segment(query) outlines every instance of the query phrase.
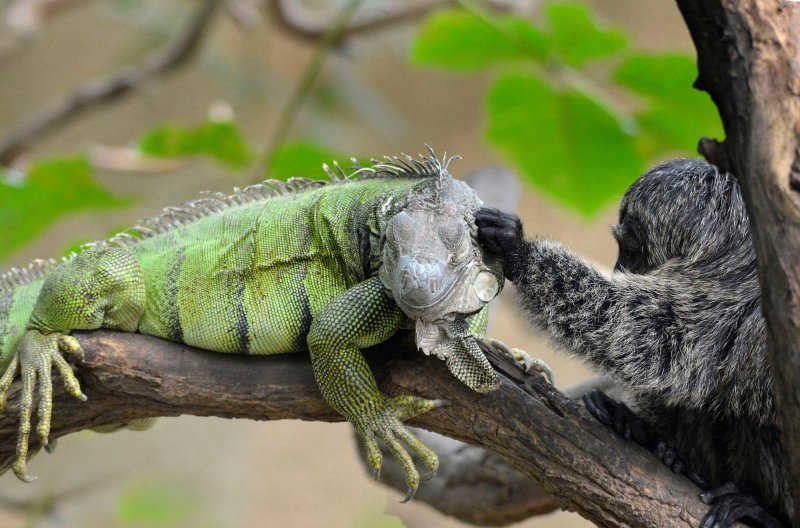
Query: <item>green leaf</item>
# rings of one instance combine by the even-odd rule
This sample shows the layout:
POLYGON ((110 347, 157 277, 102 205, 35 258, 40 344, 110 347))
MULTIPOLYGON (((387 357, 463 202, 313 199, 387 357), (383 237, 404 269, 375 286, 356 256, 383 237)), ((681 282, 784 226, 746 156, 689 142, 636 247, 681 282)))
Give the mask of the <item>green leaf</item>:
POLYGON ((613 28, 604 28, 594 20, 590 11, 586 6, 576 3, 555 3, 546 6, 546 15, 550 22, 551 32, 551 43, 556 53, 568 64, 574 66, 579 66, 589 60, 608 57, 625 48, 627 44, 627 38, 623 32, 613 28))
POLYGON ((540 79, 529 75, 509 74, 498 79, 490 91, 488 103, 489 125, 487 134, 489 141, 503 152, 518 168, 527 181, 550 196, 585 215, 591 215, 619 197, 639 174, 643 165, 634 147, 633 138, 622 129, 618 120, 610 111, 580 92, 574 91, 557 92, 540 79))
POLYGON ((156 481, 137 482, 126 490, 120 500, 117 515, 119 521, 125 523, 144 523, 160 525, 170 525, 180 523, 187 520, 193 513, 193 504, 189 497, 173 485, 169 485, 156 481))
POLYGON ((315 179, 328 179, 321 166, 325 163, 332 165, 336 159, 348 175, 351 164, 350 156, 346 156, 311 142, 301 141, 282 145, 277 149, 273 157, 266 176, 273 179, 284 180, 293 177, 305 177, 315 179))
POLYGON ((194 128, 187 128, 181 125, 167 125, 148 132, 139 140, 138 145, 141 152, 154 157, 180 157, 194 155, 207 155, 227 166, 236 169, 243 168, 252 160, 253 156, 236 126, 229 122, 209 122, 194 128))
POLYGON ((724 133, 717 110, 707 93, 692 88, 692 84, 697 76, 697 69, 694 59, 682 54, 673 53, 653 55, 639 54, 630 57, 621 64, 615 73, 615 81, 642 95, 648 100, 647 108, 636 116, 643 132, 650 136, 648 143, 652 155, 671 150, 683 150, 692 154, 696 149, 697 141, 701 136, 722 137, 724 133))
POLYGON ((43 231, 62 216, 75 211, 89 209, 116 207, 129 202, 113 197, 93 181, 92 170, 86 158, 82 156, 68 158, 54 159, 37 162, 23 178, 7 173, 4 178, 0 178, 0 224, 3 228, 0 232, 0 260, 43 231))
POLYGON ((547 53, 547 43, 543 34, 526 20, 518 17, 505 16, 490 20, 485 20, 463 9, 450 9, 436 12, 426 19, 413 42, 410 55, 412 62, 417 64, 443 67, 455 70, 471 71, 483 69, 503 61, 527 59, 543 60, 547 53))

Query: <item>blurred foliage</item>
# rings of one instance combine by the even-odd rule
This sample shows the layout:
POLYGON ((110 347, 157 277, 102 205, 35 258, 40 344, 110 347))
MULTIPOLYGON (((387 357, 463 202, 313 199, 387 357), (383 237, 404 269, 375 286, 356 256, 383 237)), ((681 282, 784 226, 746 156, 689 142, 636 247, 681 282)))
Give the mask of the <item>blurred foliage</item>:
POLYGON ((548 43, 544 34, 524 19, 508 15, 497 21, 496 26, 464 10, 454 9, 435 12, 429 17, 417 35, 411 47, 410 58, 415 64, 433 65, 455 70, 473 71, 480 70, 504 61, 515 60, 528 60, 532 56, 540 60, 545 60, 548 50, 548 43))
POLYGON ((323 164, 332 165, 334 160, 338 160, 345 173, 349 175, 351 165, 350 156, 346 156, 311 142, 302 141, 283 144, 274 154, 266 174, 267 178, 286 181, 290 177, 303 177, 326 180, 329 179, 322 168, 323 164))
POLYGON ((628 39, 620 30, 604 28, 595 20, 589 10, 581 4, 569 3, 558 3, 545 6, 545 12, 550 24, 551 32, 549 40, 552 46, 553 53, 565 63, 571 66, 580 66, 589 60, 609 57, 622 50, 627 46, 628 39))
POLYGON ((198 514, 196 506, 199 502, 186 493, 180 485, 170 485, 162 480, 141 480, 133 483, 123 492, 118 505, 117 518, 120 523, 145 525, 168 526, 183 523, 198 514))
POLYGON ((535 76, 520 74, 507 74, 496 81, 489 94, 489 118, 488 139, 517 164, 537 188, 585 213, 594 213, 610 199, 618 197, 618 193, 611 193, 609 189, 625 189, 630 183, 631 176, 638 174, 642 163, 634 147, 633 138, 622 130, 614 115, 601 105, 577 90, 554 91, 544 82, 535 76))
MULTIPOLYGON (((646 53, 631 49, 624 31, 602 24, 586 6, 573 2, 555 2, 544 5, 536 22, 518 16, 486 12, 470 0, 461 0, 461 7, 437 10, 421 23, 409 53, 411 63, 464 73, 494 71, 494 79, 486 94, 486 138, 537 189, 585 216, 592 215, 620 196, 648 163, 667 153, 692 154, 698 137, 723 135, 718 116, 707 94, 690 88, 697 71, 693 58, 683 55, 646 53), (606 62, 603 68, 590 67, 599 61, 606 62)), ((93 182, 90 165, 82 158, 38 162, 18 183, 0 183, 0 220, 13 227, 0 236, 0 260, 68 212, 87 208, 117 206, 125 202, 112 197, 93 182)), ((205 155, 235 171, 249 170, 255 157, 235 123, 210 121, 192 127, 167 123, 142 135, 136 146, 146 156, 175 158, 205 155)), ((269 160, 268 177, 283 180, 295 176, 325 178, 321 165, 339 158, 345 171, 350 165, 348 157, 306 140, 279 145, 269 160)))
POLYGON ((693 152, 700 136, 721 137, 724 133, 717 113, 707 93, 689 88, 697 77, 697 71, 694 59, 685 55, 675 54, 647 55, 637 54, 626 58, 615 72, 615 80, 622 85, 643 96, 646 101, 646 109, 636 115, 643 136, 650 142, 649 150, 655 154, 671 149, 693 152))
POLYGON ((628 50, 628 38, 620 29, 604 27, 583 4, 567 2, 546 4, 542 27, 515 16, 489 14, 462 0, 462 7, 441 11, 430 16, 422 25, 411 47, 410 58, 417 65, 434 66, 455 72, 500 69, 487 95, 487 139, 515 165, 526 180, 549 196, 588 217, 619 197, 650 161, 666 153, 692 154, 699 136, 722 136, 718 114, 708 95, 690 87, 697 73, 693 58, 677 54, 649 54, 628 50), (616 83, 643 99, 644 109, 631 114, 605 87, 616 83), (613 62, 611 79, 597 78, 583 68, 597 59, 613 62))
POLYGON ((83 155, 69 158, 42 160, 33 165, 24 177, 7 172, 6 177, 0 180, 0 225, 5 226, 0 232, 0 259, 23 245, 61 217, 66 214, 82 210, 115 207, 128 203, 130 201, 114 197, 93 181, 91 165, 83 155))
POLYGON ((234 123, 210 121, 191 129, 178 124, 165 125, 147 133, 138 141, 138 148, 144 154, 156 157, 167 157, 171 158, 198 155, 206 155, 233 169, 241 169, 247 166, 252 160, 253 156, 242 135, 234 123))

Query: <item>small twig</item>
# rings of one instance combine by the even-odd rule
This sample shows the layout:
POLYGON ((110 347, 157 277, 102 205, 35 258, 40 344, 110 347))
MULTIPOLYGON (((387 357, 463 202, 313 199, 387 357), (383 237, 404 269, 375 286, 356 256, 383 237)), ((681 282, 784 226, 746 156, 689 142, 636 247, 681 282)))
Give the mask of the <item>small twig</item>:
POLYGON ((280 115, 272 136, 256 168, 254 181, 258 182, 264 179, 265 171, 270 167, 276 150, 288 137, 296 119, 306 100, 311 93, 328 56, 344 32, 351 17, 361 3, 361 0, 349 0, 337 15, 335 20, 318 43, 301 77, 280 115))
POLYGON ((126 94, 147 79, 175 70, 186 63, 195 55, 204 36, 218 4, 218 0, 204 0, 184 30, 171 43, 142 62, 110 77, 89 81, 72 93, 61 98, 11 131, 0 143, 0 165, 9 166, 19 156, 30 148, 32 144, 87 109, 116 99, 126 94))
MULTIPOLYGON (((358 22, 348 24, 338 37, 338 41, 353 35, 366 33, 383 29, 390 26, 416 19, 426 14, 435 8, 448 2, 444 0, 431 0, 430 2, 403 9, 397 9, 386 14, 358 22)), ((315 42, 323 38, 327 32, 328 24, 315 25, 306 21, 291 17, 284 4, 285 0, 270 0, 267 5, 277 25, 287 32, 304 40, 315 42)))

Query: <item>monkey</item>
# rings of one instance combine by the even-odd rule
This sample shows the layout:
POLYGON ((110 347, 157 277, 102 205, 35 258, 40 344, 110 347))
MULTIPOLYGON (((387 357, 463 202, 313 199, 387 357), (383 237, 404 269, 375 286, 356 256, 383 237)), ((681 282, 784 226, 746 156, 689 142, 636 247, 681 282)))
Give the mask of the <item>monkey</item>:
POLYGON ((738 520, 748 520, 766 528, 795 525, 789 476, 777 426, 766 347, 766 333, 749 219, 736 177, 700 160, 677 159, 656 166, 633 183, 620 202, 619 223, 611 228, 620 252, 612 273, 602 273, 556 242, 539 238, 526 240, 518 217, 487 207, 476 213, 477 234, 486 252, 503 259, 504 273, 515 285, 522 312, 557 345, 611 376, 631 397, 635 412, 598 391, 583 396, 590 412, 620 434, 645 446, 676 472, 685 473, 704 490, 699 498, 712 506, 701 523, 701 528, 728 527, 738 520))

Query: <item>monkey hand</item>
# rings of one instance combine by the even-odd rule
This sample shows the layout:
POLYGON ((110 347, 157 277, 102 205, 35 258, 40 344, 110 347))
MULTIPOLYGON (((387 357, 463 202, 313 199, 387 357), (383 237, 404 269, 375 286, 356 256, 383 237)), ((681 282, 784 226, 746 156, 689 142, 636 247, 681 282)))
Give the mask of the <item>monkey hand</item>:
POLYGON ((503 258, 503 270, 506 277, 513 282, 517 280, 525 268, 525 263, 527 259, 528 248, 523 237, 523 230, 521 221, 517 216, 492 208, 482 208, 475 215, 475 219, 478 230, 478 236, 481 243, 488 253, 503 258))

